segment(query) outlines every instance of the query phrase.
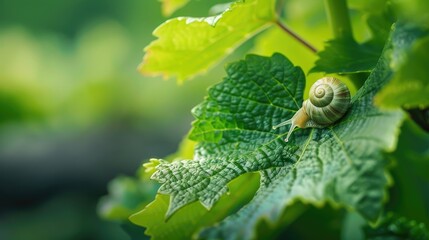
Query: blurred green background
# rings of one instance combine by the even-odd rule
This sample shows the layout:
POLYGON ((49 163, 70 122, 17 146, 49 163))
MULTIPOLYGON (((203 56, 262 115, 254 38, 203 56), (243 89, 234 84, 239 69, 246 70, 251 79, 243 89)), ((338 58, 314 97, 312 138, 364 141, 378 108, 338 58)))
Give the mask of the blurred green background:
MULTIPOLYGON (((60 1, 50 0, 35 1, 25 0, 0 1, 0 239, 14 240, 19 239, 130 239, 116 224, 101 220, 96 214, 96 206, 100 196, 105 195, 108 181, 119 175, 133 175, 144 160, 153 157, 163 157, 175 151, 179 142, 188 131, 192 120, 190 109, 204 98, 206 87, 222 78, 223 67, 219 66, 207 76, 186 83, 180 86, 173 80, 166 81, 141 76, 136 69, 143 55, 142 48, 155 38, 150 34, 159 24, 166 20, 161 14, 160 3, 154 0, 135 1, 91 0, 60 1)), ((209 6, 199 1, 189 8, 185 8, 174 14, 199 16, 207 14, 209 6)))
MULTIPOLYGON (((176 151, 179 143, 189 130, 193 119, 190 110, 204 98, 208 86, 220 81, 224 75, 224 63, 243 58, 244 54, 251 52, 270 56, 275 50, 287 54, 288 58, 308 72, 317 57, 277 29, 270 29, 242 46, 232 55, 205 75, 179 85, 175 81, 141 76, 136 69, 143 55, 143 47, 153 40, 152 31, 167 19, 161 15, 161 4, 157 0, 119 1, 108 0, 74 1, 43 0, 39 1, 21 0, 8 1, 0 0, 0 240, 24 240, 129 239, 128 235, 116 223, 102 220, 96 213, 100 197, 107 194, 108 182, 118 176, 125 175, 134 176, 143 161, 153 157, 162 158, 176 151), (276 39, 276 44, 268 40, 276 39)), ((319 49, 323 49, 323 42, 331 37, 324 10, 323 1, 306 0, 308 4, 303 4, 301 0, 289 0, 287 18, 299 20, 287 22, 290 26, 319 49)), ((209 1, 192 1, 189 5, 177 11, 173 16, 207 17, 210 7, 216 3, 209 1)), ((358 11, 351 11, 356 40, 368 39, 369 33, 363 14, 358 11)), ((292 226, 302 227, 308 219, 320 219, 310 214, 292 226)), ((320 77, 320 73, 307 76, 308 86, 320 77)), ((350 1, 351 8, 359 9, 361 1, 354 0, 350 1)), ((325 215, 325 209, 315 213, 325 219, 332 211, 325 215)), ((327 219, 326 223, 337 226, 341 224, 327 219)), ((398 202, 405 207, 403 212, 409 212, 408 205, 398 202)), ((319 234, 319 231, 304 231, 310 234, 319 234)))

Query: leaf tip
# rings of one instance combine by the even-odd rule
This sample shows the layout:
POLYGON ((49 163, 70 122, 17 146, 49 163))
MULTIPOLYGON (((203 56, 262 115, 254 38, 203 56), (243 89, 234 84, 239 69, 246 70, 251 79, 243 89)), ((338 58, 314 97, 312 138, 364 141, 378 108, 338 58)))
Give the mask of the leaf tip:
POLYGON ((165 214, 165 222, 167 222, 174 214, 175 213, 182 207, 180 206, 179 206, 173 202, 174 200, 174 195, 170 195, 170 202, 168 206, 168 208, 165 214))
POLYGON ((143 166, 145 174, 149 175, 153 175, 155 172, 157 168, 161 163, 162 165, 163 160, 161 159, 151 158, 149 161, 149 162, 143 164, 143 166))
POLYGON ((153 70, 152 71, 150 66, 147 65, 150 65, 151 55, 149 51, 146 51, 146 52, 142 60, 138 65, 136 69, 141 75, 146 76, 151 76, 151 77, 161 74, 159 73, 158 73, 153 70))

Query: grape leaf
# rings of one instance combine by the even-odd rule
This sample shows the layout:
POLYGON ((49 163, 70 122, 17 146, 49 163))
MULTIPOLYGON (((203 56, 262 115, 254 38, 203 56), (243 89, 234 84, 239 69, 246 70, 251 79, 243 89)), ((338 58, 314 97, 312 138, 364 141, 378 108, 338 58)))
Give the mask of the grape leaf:
POLYGON ((158 27, 153 33, 158 39, 150 43, 145 49, 146 53, 139 67, 141 73, 149 75, 162 75, 166 78, 175 77, 180 81, 191 77, 198 73, 206 71, 245 41, 255 34, 271 25, 275 16, 274 11, 274 0, 265 1, 261 0, 245 0, 247 1, 233 3, 230 8, 221 14, 215 16, 204 18, 199 18, 181 17, 169 20, 158 27))
POLYGON ((408 218, 421 222, 429 226, 429 195, 425 194, 429 192, 429 176, 428 172, 429 168, 429 134, 418 127, 411 119, 407 119, 404 123, 401 129, 401 134, 398 141, 398 145, 396 151, 388 155, 395 163, 392 174, 395 184, 390 192, 394 201, 390 201, 387 207, 389 210, 408 218))
POLYGON ((238 214, 228 218, 218 227, 204 232, 210 236, 215 233, 215 237, 250 238, 253 233, 247 229, 252 229, 262 216, 275 221, 285 207, 299 197, 307 202, 319 203, 329 201, 356 209, 368 219, 375 220, 379 215, 387 181, 384 169, 385 163, 382 159, 381 150, 392 150, 395 144, 397 128, 402 118, 402 112, 386 112, 376 109, 372 104, 372 97, 390 75, 386 60, 382 59, 378 66, 364 86, 353 99, 352 107, 342 121, 331 127, 323 129, 306 129, 295 132, 292 140, 286 144, 283 140, 286 129, 279 131, 272 131, 271 126, 292 116, 301 105, 305 81, 303 73, 280 54, 275 54, 270 58, 250 55, 243 61, 230 65, 227 69, 228 77, 221 83, 211 88, 207 99, 193 110, 197 119, 190 137, 200 142, 194 160, 160 164, 152 178, 159 181, 162 185, 158 192, 172 195, 167 217, 186 204, 199 200, 206 208, 210 208, 227 190, 226 184, 241 174, 248 172, 261 171, 261 186, 251 203, 240 210, 238 214))
MULTIPOLYGON (((393 150, 396 140, 397 130, 402 118, 402 112, 386 112, 376 109, 372 104, 372 99, 375 93, 390 76, 386 60, 381 59, 375 70, 365 84, 354 97, 351 109, 342 121, 327 129, 321 129, 301 130, 299 135, 295 133, 294 143, 297 147, 289 166, 265 168, 262 172, 261 186, 253 200, 236 214, 230 216, 217 225, 202 232, 202 238, 251 239, 254 233, 246 229, 253 229, 262 217, 274 222, 278 219, 284 208, 298 199, 318 205, 328 202, 338 205, 342 205, 348 208, 355 209, 367 219, 374 221, 380 214, 387 184, 385 168, 385 162, 381 153, 384 150, 393 150)), ((276 160, 289 159, 281 156, 285 153, 290 154, 291 149, 285 149, 279 148, 284 151, 274 155, 266 154, 267 157, 276 160)), ((285 115, 284 119, 290 117, 285 115)), ((285 135, 280 135, 282 139, 285 135)))
POLYGON ((141 211, 131 216, 130 221, 140 226, 146 227, 145 234, 152 236, 152 240, 161 239, 191 239, 194 234, 202 227, 211 225, 232 213, 239 207, 250 200, 257 188, 259 177, 257 174, 244 174, 232 181, 229 185, 231 189, 231 194, 223 196, 216 206, 211 211, 207 211, 197 202, 190 204, 173 216, 166 223, 164 217, 168 209, 169 201, 169 197, 165 195, 157 195, 155 200, 141 211), (241 187, 246 184, 246 188, 241 187))
POLYGON ((190 0, 161 0, 162 4, 162 12, 164 16, 169 16, 175 12, 177 10, 186 5, 189 1, 190 0))
POLYGON ((384 0, 376 1, 376 2, 374 7, 374 1, 359 1, 359 3, 365 12, 371 12, 367 17, 367 23, 372 35, 370 39, 363 43, 358 43, 353 39, 336 39, 325 42, 325 49, 318 53, 319 58, 310 72, 320 72, 345 74, 360 73, 364 72, 368 73, 372 71, 376 65, 391 29, 390 28, 395 19, 389 4, 386 4, 384 0))
POLYGON ((427 66, 427 59, 429 59, 429 36, 418 40, 413 45, 411 49, 407 54, 406 59, 403 64, 401 64, 394 77, 380 92, 375 99, 375 103, 380 106, 392 108, 397 107, 413 108, 429 106, 429 86, 427 66))

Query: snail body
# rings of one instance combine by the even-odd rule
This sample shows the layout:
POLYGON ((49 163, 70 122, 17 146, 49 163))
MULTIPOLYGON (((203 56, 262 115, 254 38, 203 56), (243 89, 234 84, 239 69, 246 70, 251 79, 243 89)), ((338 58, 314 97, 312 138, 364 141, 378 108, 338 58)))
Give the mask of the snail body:
POLYGON ((286 138, 285 141, 288 142, 290 135, 296 127, 303 128, 322 128, 331 125, 337 121, 346 113, 350 106, 350 92, 347 86, 338 79, 333 77, 324 77, 315 82, 310 89, 309 98, 303 102, 302 107, 296 112, 292 118, 277 125, 273 126, 273 129, 290 124, 291 126, 286 138))

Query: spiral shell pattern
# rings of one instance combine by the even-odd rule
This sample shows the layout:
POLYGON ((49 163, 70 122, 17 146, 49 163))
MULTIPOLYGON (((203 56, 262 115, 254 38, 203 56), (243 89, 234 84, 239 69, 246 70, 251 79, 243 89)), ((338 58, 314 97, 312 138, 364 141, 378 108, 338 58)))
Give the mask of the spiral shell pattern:
POLYGON ((346 85, 339 80, 333 77, 325 77, 320 79, 313 84, 310 90, 309 96, 310 96, 308 100, 304 101, 303 106, 307 114, 311 120, 320 125, 324 126, 332 124, 343 116, 350 106, 350 94, 349 90, 346 85))

